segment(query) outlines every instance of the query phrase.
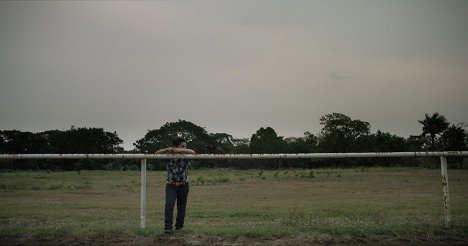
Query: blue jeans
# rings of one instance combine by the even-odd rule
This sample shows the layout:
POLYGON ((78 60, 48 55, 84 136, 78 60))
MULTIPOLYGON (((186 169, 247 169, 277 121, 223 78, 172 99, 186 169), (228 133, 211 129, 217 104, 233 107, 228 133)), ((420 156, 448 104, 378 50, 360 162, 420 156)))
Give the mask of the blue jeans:
POLYGON ((186 209, 187 199, 189 191, 189 184, 187 183, 186 185, 182 185, 178 186, 170 184, 166 184, 166 192, 165 215, 165 230, 172 230, 173 224, 173 215, 174 207, 177 201, 177 208, 176 225, 175 223, 176 229, 180 229, 184 226, 184 222, 186 209))

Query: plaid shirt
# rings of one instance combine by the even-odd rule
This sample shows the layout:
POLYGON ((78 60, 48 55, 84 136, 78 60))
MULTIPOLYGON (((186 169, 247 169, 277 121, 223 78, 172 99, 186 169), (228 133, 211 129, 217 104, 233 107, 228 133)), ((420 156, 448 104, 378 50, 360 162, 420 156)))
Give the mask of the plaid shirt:
POLYGON ((181 183, 188 183, 188 168, 190 163, 189 160, 185 159, 171 159, 167 165, 167 183, 170 184, 175 184, 176 182, 181 183))

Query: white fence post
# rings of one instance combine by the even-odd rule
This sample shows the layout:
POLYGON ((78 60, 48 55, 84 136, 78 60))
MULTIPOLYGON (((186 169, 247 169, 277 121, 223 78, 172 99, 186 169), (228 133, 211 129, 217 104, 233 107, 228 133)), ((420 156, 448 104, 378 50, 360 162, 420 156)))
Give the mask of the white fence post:
POLYGON ((141 159, 141 197, 140 216, 140 228, 143 229, 145 228, 146 224, 146 168, 146 159, 141 159))
POLYGON ((447 161, 445 156, 441 156, 440 158, 441 162, 441 173, 442 177, 443 193, 444 207, 445 219, 446 227, 450 227, 450 213, 449 194, 448 176, 447 167, 447 161))

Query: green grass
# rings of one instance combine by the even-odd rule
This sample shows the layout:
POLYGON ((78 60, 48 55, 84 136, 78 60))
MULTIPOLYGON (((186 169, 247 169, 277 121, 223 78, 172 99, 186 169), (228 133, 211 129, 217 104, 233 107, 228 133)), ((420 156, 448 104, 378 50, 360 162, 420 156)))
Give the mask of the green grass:
MULTIPOLYGON (((399 235, 407 237, 432 237, 443 235, 464 238, 468 237, 468 170, 449 170, 450 199, 452 220, 452 228, 445 228, 443 209, 440 170, 405 168, 358 168, 354 169, 324 169, 254 170, 208 169, 190 171, 191 184, 186 222, 186 232, 190 234, 230 237, 276 238, 305 234, 323 233, 340 236, 373 237, 381 235, 399 235)), ((162 233, 165 177, 165 172, 148 171, 147 229, 139 230, 140 200, 140 171, 106 171, 50 172, 0 172, 0 238, 31 237, 104 237, 116 235, 143 236, 158 235, 162 233)))

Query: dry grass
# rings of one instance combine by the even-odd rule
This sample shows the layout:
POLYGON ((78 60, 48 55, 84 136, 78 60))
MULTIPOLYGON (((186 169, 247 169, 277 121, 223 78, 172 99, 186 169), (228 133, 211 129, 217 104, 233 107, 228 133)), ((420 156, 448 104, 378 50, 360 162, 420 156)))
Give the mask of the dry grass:
MULTIPOLYGON (((187 238, 212 237, 264 240, 283 238, 323 238, 329 236, 333 238, 366 238, 370 240, 387 237, 398 238, 450 238, 466 242, 468 235, 468 170, 449 170, 450 198, 452 213, 452 227, 447 230, 444 226, 440 171, 429 169, 397 168, 366 168, 362 169, 297 170, 275 170, 271 171, 212 169, 190 171, 191 185, 185 231, 183 235, 187 238)), ((151 243, 159 241, 162 232, 164 197, 164 172, 148 172, 147 229, 139 230, 140 176, 139 171, 82 171, 78 172, 0 172, 0 237, 18 240, 26 238, 78 238, 139 237, 151 243)))

